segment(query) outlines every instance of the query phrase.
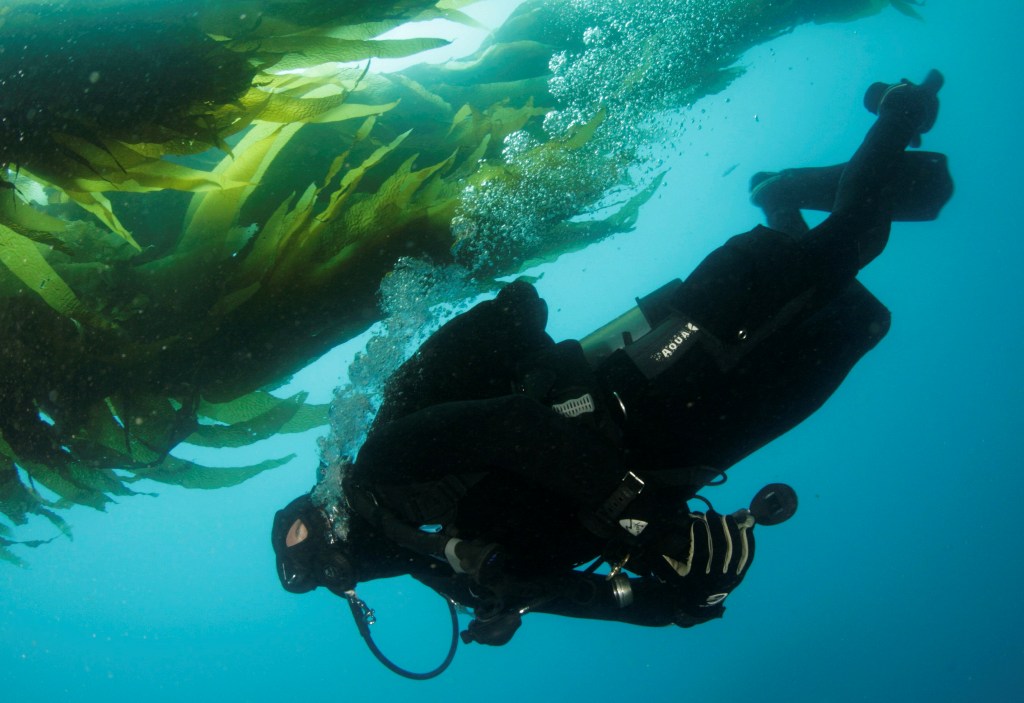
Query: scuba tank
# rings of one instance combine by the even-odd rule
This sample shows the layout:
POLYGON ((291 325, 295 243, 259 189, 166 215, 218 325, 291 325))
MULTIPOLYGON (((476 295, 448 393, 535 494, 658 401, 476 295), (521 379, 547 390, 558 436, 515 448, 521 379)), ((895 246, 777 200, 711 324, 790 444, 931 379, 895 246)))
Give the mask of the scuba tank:
POLYGON ((643 297, 635 298, 637 305, 579 340, 585 356, 592 368, 596 368, 614 352, 632 345, 651 332, 674 313, 670 300, 683 283, 678 279, 674 279, 653 292, 643 297))

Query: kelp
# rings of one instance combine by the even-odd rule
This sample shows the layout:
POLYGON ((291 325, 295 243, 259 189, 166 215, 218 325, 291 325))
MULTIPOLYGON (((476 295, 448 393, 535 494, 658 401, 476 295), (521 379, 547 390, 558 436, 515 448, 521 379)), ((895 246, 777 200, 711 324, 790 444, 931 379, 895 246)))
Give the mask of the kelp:
POLYGON ((277 90, 280 81, 270 69, 301 68, 331 61, 349 62, 379 57, 403 57, 446 43, 435 39, 385 40, 331 36, 359 17, 386 18, 397 24, 456 13, 432 1, 399 0, 358 3, 188 1, 164 4, 137 1, 85 3, 42 0, 16 0, 1 10, 0 109, 0 165, 10 164, 59 189, 129 241, 133 240, 97 193, 108 191, 141 192, 157 189, 197 190, 240 186, 163 159, 164 155, 197 153, 213 147, 226 148, 226 140, 257 120, 306 123, 344 102, 344 94, 316 97, 286 95, 277 90))
MULTIPOLYGON (((182 0, 178 2, 14 0, 0 10, 0 251, 0 499, 0 511, 14 527, 37 515, 66 533, 59 511, 77 504, 101 510, 144 480, 204 489, 231 486, 287 462, 286 456, 239 468, 206 468, 171 455, 176 446, 242 447, 281 433, 305 431, 327 423, 327 407, 267 393, 315 358, 379 320, 379 282, 406 256, 464 265, 485 289, 503 276, 632 228, 639 210, 659 188, 663 172, 635 173, 637 151, 612 145, 633 116, 616 104, 660 69, 656 45, 630 47, 636 60, 591 99, 551 89, 559 61, 587 50, 580 23, 567 23, 559 2, 528 1, 470 57, 383 74, 373 70, 373 58, 410 56, 444 44, 430 37, 391 39, 381 35, 413 21, 439 18, 471 24, 459 0, 182 0), (517 230, 525 212, 531 219, 529 237, 517 230)), ((718 0, 701 6, 727 32, 663 82, 671 88, 650 109, 678 108, 720 89, 739 74, 734 61, 746 49, 804 23, 855 19, 889 5, 881 0, 718 0)), ((6 526, 0 539, 0 559, 17 562, 9 547, 42 544, 12 540, 6 526)))

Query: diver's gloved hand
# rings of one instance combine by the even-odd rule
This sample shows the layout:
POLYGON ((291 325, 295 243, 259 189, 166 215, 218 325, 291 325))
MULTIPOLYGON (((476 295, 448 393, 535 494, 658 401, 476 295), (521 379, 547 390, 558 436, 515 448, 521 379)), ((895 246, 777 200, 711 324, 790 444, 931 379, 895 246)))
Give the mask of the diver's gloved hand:
POLYGON ((518 611, 513 610, 499 613, 485 619, 478 617, 470 622, 467 630, 462 632, 460 636, 464 644, 468 644, 472 642, 493 646, 500 646, 509 642, 522 624, 522 618, 518 611))
POLYGON ((756 520, 747 509, 726 516, 710 510, 706 513, 689 513, 685 520, 678 521, 673 531, 648 548, 638 565, 631 561, 627 567, 643 575, 645 570, 674 589, 678 615, 677 624, 688 626, 721 616, 724 611, 724 600, 743 580, 753 560, 754 546, 753 529, 756 520))
POLYGON ((874 83, 868 89, 864 98, 864 103, 868 111, 883 117, 890 116, 905 120, 916 133, 910 144, 915 147, 921 146, 920 135, 926 133, 933 127, 937 117, 939 106, 937 94, 945 82, 941 73, 932 69, 919 86, 905 79, 896 84, 874 83))

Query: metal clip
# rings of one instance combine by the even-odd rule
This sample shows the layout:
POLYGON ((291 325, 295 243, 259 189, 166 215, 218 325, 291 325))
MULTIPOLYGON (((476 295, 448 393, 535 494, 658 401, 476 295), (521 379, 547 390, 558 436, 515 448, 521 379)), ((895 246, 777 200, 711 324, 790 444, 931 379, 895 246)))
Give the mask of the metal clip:
POLYGON ((619 575, 619 574, 625 566, 631 557, 631 553, 627 552, 623 558, 618 562, 614 564, 610 564, 610 572, 605 578, 606 581, 610 581, 619 575))
POLYGON ((356 595, 355 591, 350 590, 345 593, 346 597, 353 606, 359 610, 361 619, 365 624, 370 625, 376 624, 375 611, 368 606, 365 602, 356 595))

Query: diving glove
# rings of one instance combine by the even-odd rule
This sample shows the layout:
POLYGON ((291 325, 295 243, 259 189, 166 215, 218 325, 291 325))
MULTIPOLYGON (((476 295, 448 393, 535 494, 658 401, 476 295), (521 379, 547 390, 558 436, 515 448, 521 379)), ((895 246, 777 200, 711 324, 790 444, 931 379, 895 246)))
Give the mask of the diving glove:
POLYGON ((491 646, 501 646, 509 642, 522 624, 522 618, 519 611, 512 611, 500 612, 490 617, 476 617, 470 622, 467 630, 461 633, 461 638, 464 644, 474 642, 491 646))
POLYGON ((677 609, 676 624, 686 627, 722 616, 725 609, 724 602, 730 593, 739 586, 753 561, 755 548, 753 529, 756 522, 749 510, 741 510, 726 516, 709 509, 708 513, 695 512, 678 522, 675 529, 645 551, 642 560, 630 561, 627 567, 642 576, 650 575, 674 589, 677 609))

